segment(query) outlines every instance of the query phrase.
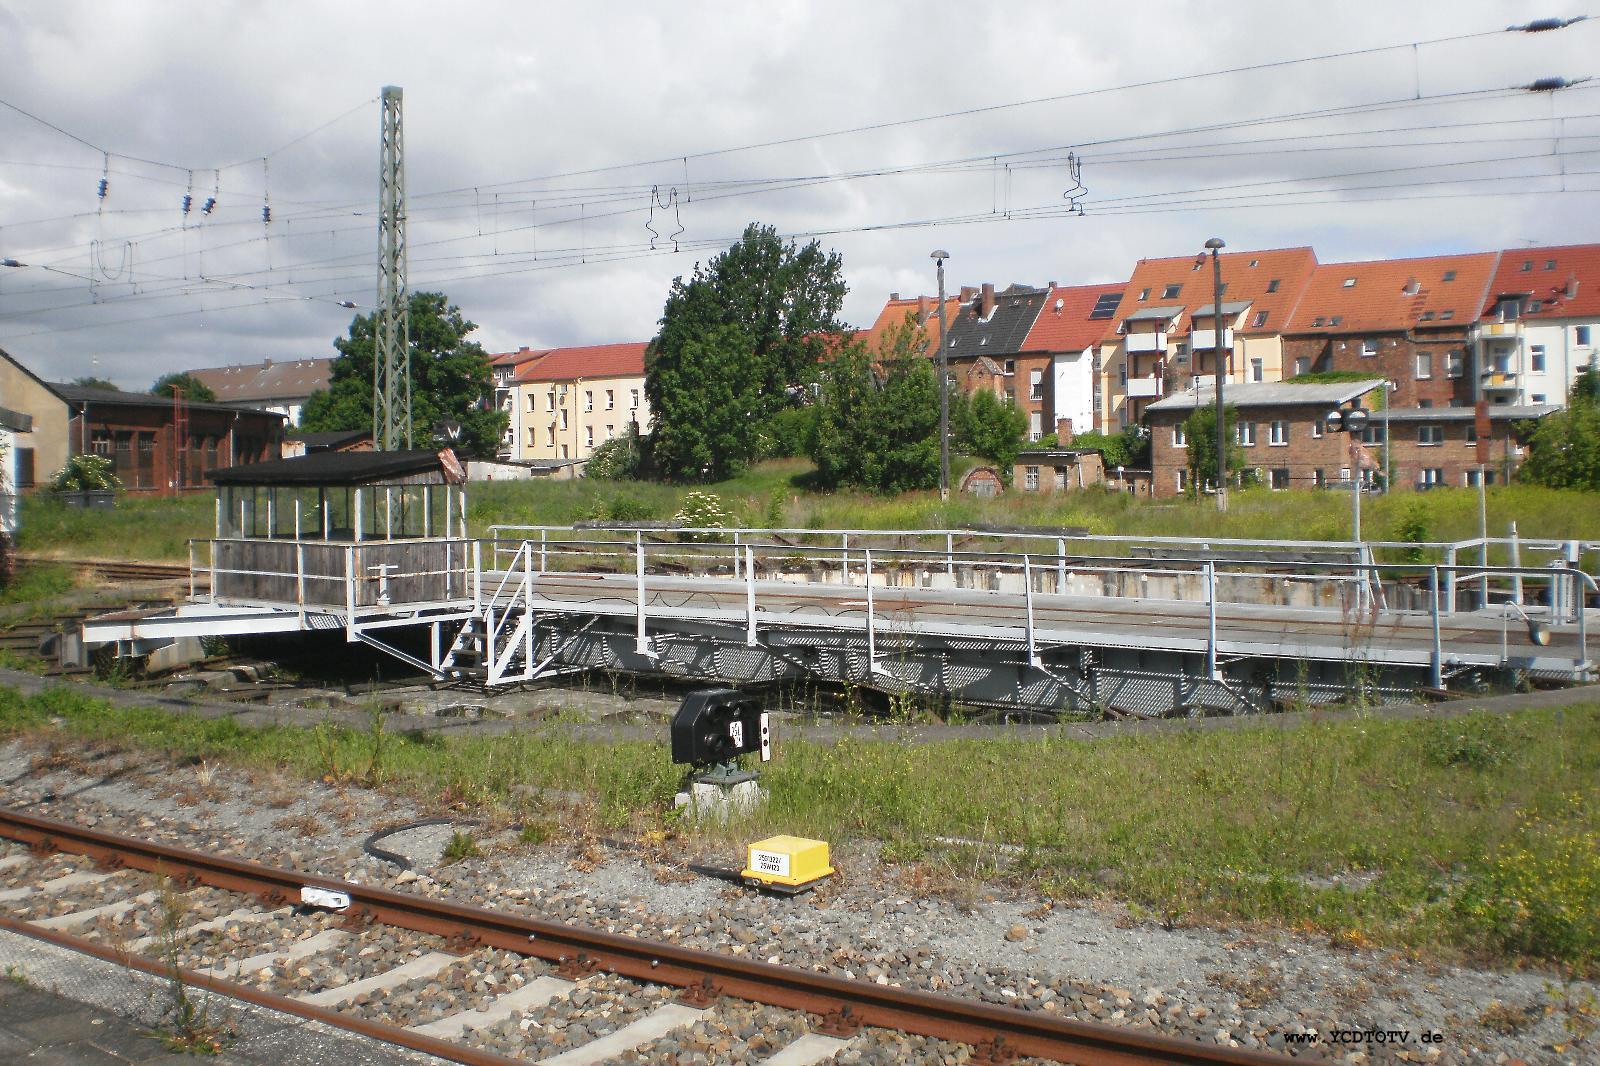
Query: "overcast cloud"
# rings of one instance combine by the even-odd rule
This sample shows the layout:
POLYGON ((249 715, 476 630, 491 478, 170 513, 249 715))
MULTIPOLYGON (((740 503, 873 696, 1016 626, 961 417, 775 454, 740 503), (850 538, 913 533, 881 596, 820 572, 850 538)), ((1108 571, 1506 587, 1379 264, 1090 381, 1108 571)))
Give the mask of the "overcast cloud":
POLYGON ((81 142, 0 107, 0 255, 27 265, 0 271, 0 346, 49 379, 98 374, 139 389, 168 369, 326 354, 353 314, 337 302, 373 303, 380 86, 404 87, 413 289, 443 289, 477 324, 489 350, 649 338, 668 284, 754 219, 805 234, 932 220, 930 226, 823 235, 845 257, 848 321, 869 325, 889 292, 931 291, 933 247, 950 250, 950 284, 1121 281, 1140 256, 1187 255, 1218 234, 1235 250, 1311 243, 1323 261, 1600 240, 1595 214, 1600 137, 1596 84, 1558 94, 1451 95, 1600 72, 1600 20, 1552 33, 1497 36, 1073 99, 815 140, 803 135, 1182 75, 1463 34, 1573 11, 1483 0, 1424 3, 1003 4, 869 3, 704 4, 67 2, 0 2, 0 99, 49 121, 81 142), (1156 140, 1151 134, 1360 104, 1384 109, 1156 140), (944 162, 976 160, 947 170, 763 188, 748 183, 944 162), (1007 155, 1073 146, 1083 158, 1082 217, 1063 214, 1072 180, 1061 153, 1007 155), (699 152, 788 138, 784 146, 707 156, 699 152), (575 173, 660 158, 656 165, 575 173), (1378 185, 1368 193, 1306 191, 1378 185))

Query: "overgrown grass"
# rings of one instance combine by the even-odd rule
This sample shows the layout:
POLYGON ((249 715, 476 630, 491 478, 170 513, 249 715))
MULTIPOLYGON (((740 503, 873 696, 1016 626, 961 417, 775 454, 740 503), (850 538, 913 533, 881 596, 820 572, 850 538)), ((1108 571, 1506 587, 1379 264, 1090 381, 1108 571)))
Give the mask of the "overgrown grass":
MULTIPOLYGON (((811 463, 797 458, 764 462, 735 479, 710 486, 744 525, 813 528, 913 529, 986 525, 1085 527, 1093 534, 1202 537, 1272 537, 1311 540, 1345 540, 1350 534, 1350 500, 1337 490, 1280 493, 1258 488, 1230 494, 1230 511, 1219 515, 1210 500, 1153 500, 1098 490, 1058 495, 1011 492, 991 501, 959 496, 942 505, 935 491, 887 497, 858 492, 818 493, 810 490, 811 463)), ((20 546, 23 551, 67 557, 183 561, 188 539, 210 536, 214 516, 210 495, 176 498, 122 498, 112 512, 68 508, 43 495, 24 500, 20 546)), ((470 521, 479 534, 495 523, 562 525, 585 519, 670 519, 693 487, 652 483, 580 481, 482 482, 469 489, 470 521)), ((1600 527, 1600 494, 1511 484, 1487 491, 1490 534, 1504 536, 1511 520, 1527 538, 1582 539, 1600 527)), ((1364 501, 1363 531, 1368 539, 1399 540, 1419 530, 1430 540, 1462 539, 1477 535, 1477 490, 1447 489, 1421 493, 1403 492, 1364 501)))
MULTIPOLYGON (((1073 742, 1048 733, 1015 739, 907 744, 848 739, 829 745, 794 739, 762 773, 771 800, 763 810, 721 828, 696 830, 703 842, 730 849, 772 831, 827 838, 840 848, 873 841, 911 877, 961 884, 992 877, 1058 900, 1107 897, 1164 922, 1259 922, 1320 932, 1341 941, 1444 947, 1493 961, 1539 959, 1594 973, 1600 948, 1600 704, 1567 707, 1432 721, 1371 719, 1278 728, 1176 732, 1073 742)), ((579 792, 589 822, 607 832, 672 828, 671 797, 682 779, 662 743, 579 741, 554 728, 497 738, 390 735, 332 727, 243 729, 229 719, 207 721, 147 708, 116 708, 63 688, 29 699, 0 688, 0 731, 57 731, 187 756, 282 768, 304 777, 350 781, 367 775, 380 743, 385 787, 470 808, 507 811, 539 827, 528 839, 553 836, 556 813, 527 798, 545 788, 579 792)))
POLYGON ((21 604, 36 604, 58 598, 72 592, 76 586, 71 570, 65 566, 43 564, 22 567, 12 582, 0 587, 0 608, 21 604))

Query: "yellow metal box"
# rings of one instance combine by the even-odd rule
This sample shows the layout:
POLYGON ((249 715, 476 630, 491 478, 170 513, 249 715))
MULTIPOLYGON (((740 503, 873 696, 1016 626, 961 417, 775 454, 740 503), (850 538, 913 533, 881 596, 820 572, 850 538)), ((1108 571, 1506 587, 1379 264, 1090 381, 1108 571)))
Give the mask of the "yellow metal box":
POLYGON ((779 835, 748 845, 746 868, 741 871, 741 877, 747 883, 780 891, 801 889, 834 873, 834 868, 829 865, 829 846, 826 842, 786 835, 779 835))

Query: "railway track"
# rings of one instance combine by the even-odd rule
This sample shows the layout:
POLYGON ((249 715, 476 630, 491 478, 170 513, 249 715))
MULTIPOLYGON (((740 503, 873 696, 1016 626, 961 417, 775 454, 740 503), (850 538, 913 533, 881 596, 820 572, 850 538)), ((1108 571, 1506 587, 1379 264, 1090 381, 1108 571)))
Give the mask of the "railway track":
POLYGON ((21 555, 18 561, 23 565, 60 565, 101 581, 115 583, 188 583, 191 573, 187 564, 112 560, 88 560, 29 555, 21 555))
POLYGON ((138 970, 182 979, 200 988, 471 1066, 537 1061, 563 1066, 592 1066, 622 1056, 628 1061, 673 1061, 676 1039, 757 1006, 783 1014, 783 1041, 729 1050, 730 1061, 764 1061, 779 1066, 805 1066, 872 1049, 875 1029, 970 1046, 972 1064, 1006 1064, 1024 1057, 1092 1066, 1258 1064, 1290 1062, 1281 1056, 1054 1018, 1049 1015, 854 980, 396 892, 112 834, 12 810, 0 810, 0 927, 138 970), (381 931, 388 940, 380 950, 372 935, 381 931))

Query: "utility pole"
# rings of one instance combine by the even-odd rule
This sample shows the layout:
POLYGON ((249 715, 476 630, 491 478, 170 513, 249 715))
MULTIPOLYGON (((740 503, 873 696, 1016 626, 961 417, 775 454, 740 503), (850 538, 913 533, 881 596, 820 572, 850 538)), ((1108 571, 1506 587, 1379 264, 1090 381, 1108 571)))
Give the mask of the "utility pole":
POLYGON ((940 327, 938 343, 939 349, 940 441, 940 502, 948 502, 950 473, 949 456, 949 432, 948 419, 949 405, 948 388, 949 380, 947 355, 948 351, 944 261, 950 254, 941 248, 930 255, 937 261, 938 310, 940 327))
POLYGON ((382 89, 382 124, 380 174, 380 212, 377 327, 375 342, 373 397, 373 441, 375 450, 386 451, 412 448, 411 381, 409 370, 409 298, 407 282, 406 209, 403 147, 402 88, 388 85, 382 89))
POLYGON ((1214 338, 1213 351, 1215 359, 1215 434, 1217 451, 1216 500, 1217 512, 1222 513, 1227 511, 1227 451, 1225 435, 1224 379, 1226 375, 1226 360, 1223 347, 1222 310, 1222 287, 1219 252, 1226 245, 1222 239, 1213 237, 1204 244, 1211 253, 1214 279, 1214 338))

